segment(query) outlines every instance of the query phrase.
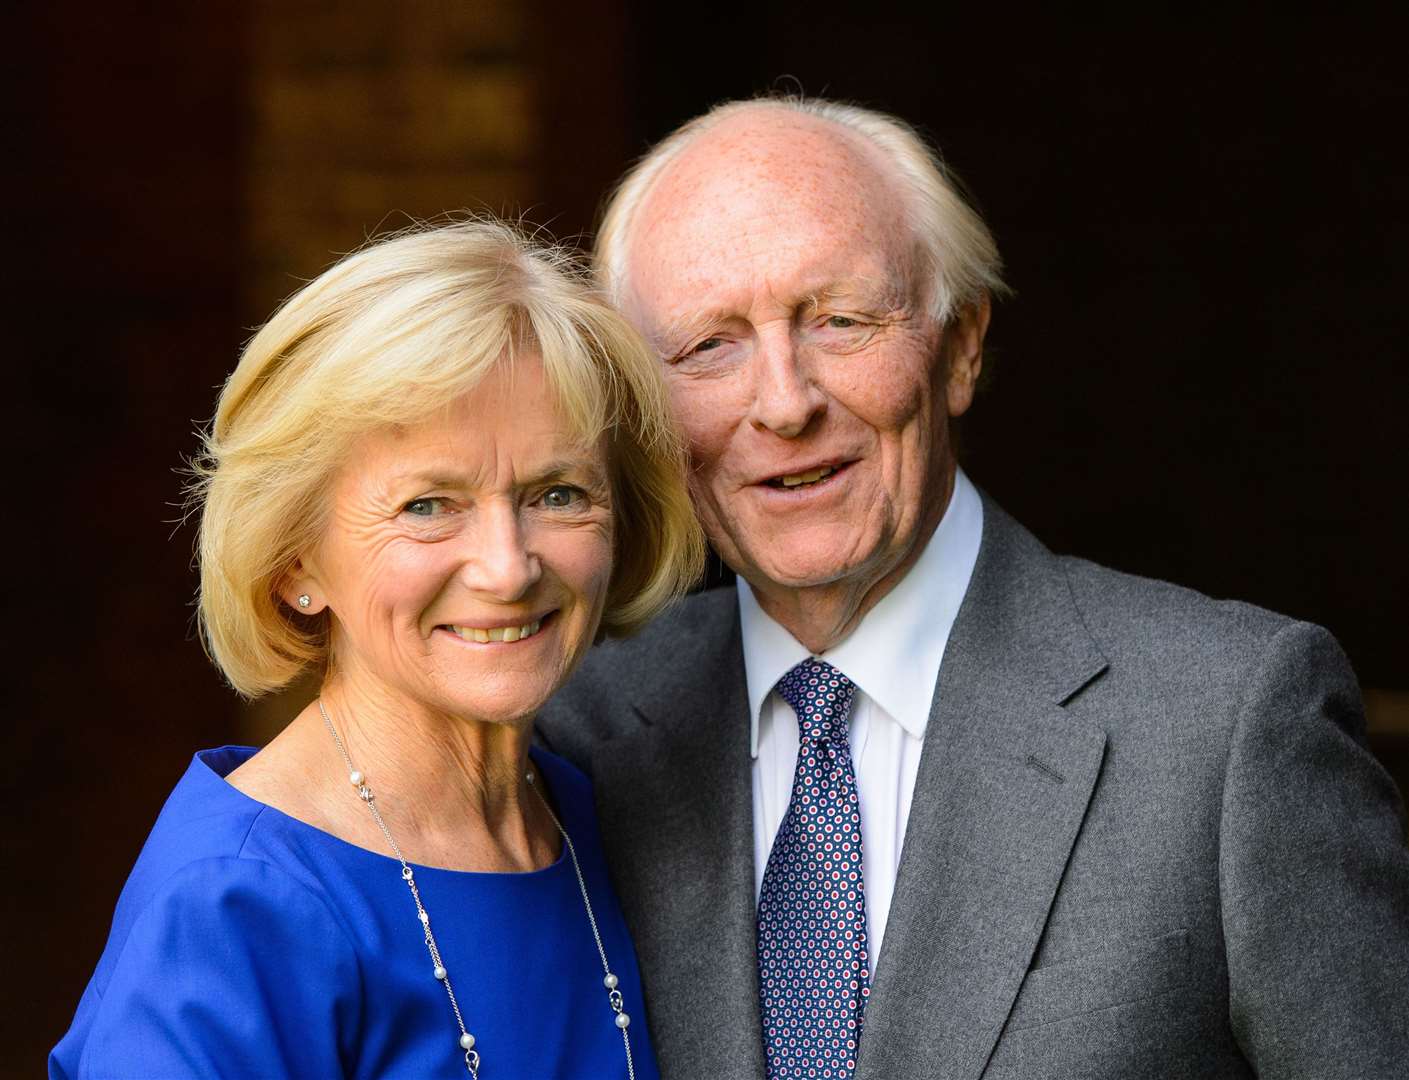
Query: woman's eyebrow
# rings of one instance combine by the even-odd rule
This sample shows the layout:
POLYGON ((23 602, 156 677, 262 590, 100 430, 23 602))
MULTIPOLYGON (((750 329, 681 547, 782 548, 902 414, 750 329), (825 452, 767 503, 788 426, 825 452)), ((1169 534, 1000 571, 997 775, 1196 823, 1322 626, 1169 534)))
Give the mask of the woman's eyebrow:
MULTIPOLYGON (((599 464, 589 459, 562 458, 546 463, 532 472, 519 477, 516 482, 521 485, 530 485, 581 476, 593 483, 606 483, 605 474, 599 464)), ((441 467, 425 469, 416 469, 393 473, 390 478, 393 485, 412 484, 430 489, 439 488, 458 488, 474 485, 467 473, 441 467)))
POLYGON ((387 478, 391 486, 399 486, 413 484, 419 487, 432 488, 449 488, 463 485, 465 481, 464 474, 441 468, 434 469, 410 469, 402 471, 392 471, 387 478))
POLYGON ((597 475, 600 471, 595 462, 589 460, 567 459, 561 459, 546 464, 529 477, 530 480, 548 480, 561 478, 576 472, 586 472, 592 475, 597 475))

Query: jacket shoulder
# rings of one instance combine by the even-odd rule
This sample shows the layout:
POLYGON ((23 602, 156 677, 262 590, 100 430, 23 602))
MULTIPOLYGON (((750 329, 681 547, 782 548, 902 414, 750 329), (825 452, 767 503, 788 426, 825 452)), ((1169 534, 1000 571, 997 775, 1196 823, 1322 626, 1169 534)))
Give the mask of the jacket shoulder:
POLYGON ((1064 571, 1077 608, 1088 628, 1113 660, 1126 653, 1143 654, 1155 649, 1168 656, 1224 656, 1236 663, 1261 654, 1271 640, 1297 622, 1292 618, 1242 601, 1213 598, 1196 590, 1161 580, 1132 575, 1077 558, 1056 557, 1064 571))
POLYGON ((592 649, 568 685, 578 691, 593 688, 616 690, 636 683, 640 677, 658 673, 663 665, 678 663, 701 648, 712 654, 738 622, 738 594, 733 586, 723 586, 683 598, 633 637, 608 640, 592 649))
POLYGON ((738 644, 738 602, 736 589, 729 584, 689 596, 673 605, 633 637, 608 640, 592 648, 575 673, 541 710, 537 723, 539 742, 584 768, 591 743, 617 735, 637 723, 629 703, 636 700, 667 701, 698 671, 725 671, 735 661, 738 644))
MULTIPOLYGON (((1036 655, 1070 655, 1080 641, 1094 649, 1106 671, 1090 688, 1152 700, 1212 703, 1222 694, 1241 695, 1241 682, 1275 650, 1280 637, 1292 627, 1289 639, 1308 634, 1335 643, 1323 629, 1247 603, 1216 598, 1172 583, 1122 572, 1076 557, 1052 554, 1035 536, 990 500, 985 498, 984 538, 966 605, 977 603, 975 614, 1007 634, 1026 638, 1036 655)), ((993 648, 1003 648, 1002 640, 988 643, 993 648)))
POLYGON ((1241 601, 1217 599, 1171 583, 1127 574, 1074 558, 1060 557, 1077 611, 1109 664, 1104 690, 1119 697, 1161 702, 1168 716, 1201 717, 1201 724, 1229 729, 1254 696, 1254 688, 1268 678, 1289 681, 1274 673, 1298 669, 1322 689, 1353 703, 1348 729, 1361 728, 1358 687, 1348 659, 1331 633, 1324 628, 1241 601))

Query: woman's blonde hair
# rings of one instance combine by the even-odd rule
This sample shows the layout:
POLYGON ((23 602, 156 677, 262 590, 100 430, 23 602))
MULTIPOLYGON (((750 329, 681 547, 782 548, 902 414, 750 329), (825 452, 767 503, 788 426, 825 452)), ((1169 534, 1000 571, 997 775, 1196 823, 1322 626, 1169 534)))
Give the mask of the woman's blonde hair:
POLYGON ((575 259, 500 222, 476 219, 414 228, 382 239, 347 257, 288 299, 248 344, 224 388, 195 466, 190 505, 199 512, 200 628, 208 653, 237 691, 251 697, 285 686, 307 668, 327 665, 329 615, 301 616, 283 603, 278 592, 300 555, 316 546, 325 526, 329 485, 357 438, 382 427, 419 422, 473 389, 488 372, 527 349, 541 357, 546 377, 574 434, 589 442, 605 437, 613 492, 616 552, 601 630, 616 637, 634 632, 692 584, 702 568, 703 542, 685 487, 685 453, 670 419, 658 361, 630 326, 590 289, 575 259))

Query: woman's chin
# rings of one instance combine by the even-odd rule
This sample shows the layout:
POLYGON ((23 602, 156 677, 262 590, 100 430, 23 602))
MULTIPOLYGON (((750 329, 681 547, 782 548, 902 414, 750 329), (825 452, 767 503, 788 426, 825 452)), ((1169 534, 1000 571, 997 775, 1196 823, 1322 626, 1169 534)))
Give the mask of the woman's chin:
POLYGON ((591 642, 582 633, 569 633, 560 612, 553 613, 533 635, 512 640, 476 640, 445 626, 434 630, 447 661, 441 672, 446 679, 447 694, 475 715, 497 722, 511 722, 524 717, 532 717, 558 688, 591 642))
POLYGON ((465 672, 444 688, 442 695, 447 712, 463 719, 520 727, 530 723, 544 704, 558 688, 562 680, 553 676, 562 669, 558 666, 545 664, 543 668, 532 671, 505 671, 490 665, 475 673, 465 672))

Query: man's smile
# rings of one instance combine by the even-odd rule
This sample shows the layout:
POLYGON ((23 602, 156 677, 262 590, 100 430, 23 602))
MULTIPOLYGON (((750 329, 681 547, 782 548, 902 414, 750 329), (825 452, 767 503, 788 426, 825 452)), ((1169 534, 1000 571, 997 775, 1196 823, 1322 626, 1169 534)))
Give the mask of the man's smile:
POLYGON ((762 497, 768 506, 781 510, 791 506, 840 495, 845 489, 855 486, 850 482, 856 461, 846 461, 833 464, 819 465, 793 472, 782 473, 766 478, 751 486, 750 490, 762 497))
POLYGON ((851 465, 850 460, 833 463, 819 464, 787 473, 776 475, 765 480, 764 485, 775 488, 790 489, 805 486, 812 486, 840 473, 851 465))

